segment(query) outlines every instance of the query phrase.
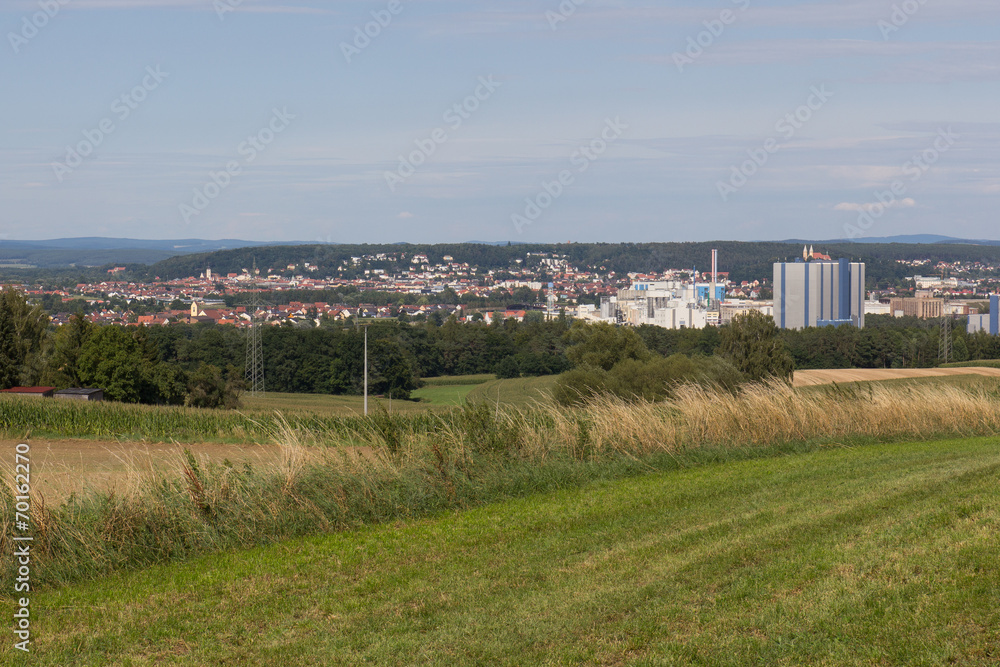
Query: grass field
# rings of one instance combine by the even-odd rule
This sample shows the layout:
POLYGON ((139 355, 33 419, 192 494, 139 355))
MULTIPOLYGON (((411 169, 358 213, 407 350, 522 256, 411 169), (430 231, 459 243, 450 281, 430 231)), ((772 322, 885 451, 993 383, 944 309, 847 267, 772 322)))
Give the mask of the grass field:
MULTIPOLYGON (((278 414, 304 427, 319 431, 331 428, 337 419, 361 417, 364 413, 364 397, 275 393, 271 392, 259 397, 243 395, 241 408, 235 411, 213 410, 172 406, 143 406, 110 402, 90 403, 29 399, 0 395, 0 436, 22 439, 30 435, 53 439, 76 438, 165 442, 178 441, 198 444, 204 442, 249 443, 267 441, 274 432, 278 414)), ((369 414, 384 412, 393 415, 422 415, 429 412, 444 411, 463 404, 467 396, 484 383, 500 386, 507 382, 518 384, 521 380, 495 380, 491 374, 448 378, 430 378, 426 386, 413 393, 414 401, 391 400, 369 396, 369 414)), ((501 391, 505 398, 518 402, 521 398, 517 390, 501 391)))
MULTIPOLYGON (((393 401, 383 398, 369 397, 369 412, 384 408, 388 412, 403 414, 450 406, 461 405, 468 393, 478 385, 495 379, 494 375, 471 375, 467 376, 436 377, 424 379, 425 386, 412 392, 413 401, 393 401)), ((364 399, 359 396, 339 396, 304 394, 266 393, 264 397, 243 396, 241 401, 246 409, 253 411, 278 410, 284 412, 309 412, 331 416, 344 415, 362 415, 364 399)))
POLYGON ((430 386, 453 385, 478 385, 496 379, 495 374, 478 374, 474 375, 430 377, 423 379, 424 384, 430 386))
POLYGON ((954 362, 940 365, 943 368, 958 368, 977 367, 1000 368, 1000 360, 977 360, 979 361, 958 362, 954 362))
POLYGON ((485 401, 493 404, 498 403, 509 406, 521 408, 530 407, 539 403, 546 404, 551 403, 550 394, 558 376, 542 376, 495 380, 478 385, 468 394, 468 401, 485 401))
POLYGON ((7 665, 551 665, 996 665, 1000 650, 1000 451, 994 437, 962 440, 825 448, 795 455, 719 463, 553 493, 425 519, 375 527, 149 569, 32 595, 34 650, 30 657, 15 655, 9 638, 0 647, 0 663, 7 665))
MULTIPOLYGON (((241 401, 244 411, 253 412, 269 412, 278 411, 289 414, 294 413, 301 414, 308 413, 326 416, 358 416, 364 414, 364 400, 362 396, 337 396, 318 394, 292 394, 268 392, 262 397, 242 396, 241 401)), ((373 412, 382 408, 393 413, 409 413, 426 411, 431 405, 413 401, 391 400, 369 396, 369 411, 373 412)))

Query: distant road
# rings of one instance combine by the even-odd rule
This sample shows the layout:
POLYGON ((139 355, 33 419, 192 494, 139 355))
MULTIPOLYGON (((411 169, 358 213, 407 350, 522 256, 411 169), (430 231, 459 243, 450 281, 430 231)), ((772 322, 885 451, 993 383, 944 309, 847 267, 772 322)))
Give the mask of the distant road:
POLYGON ((1000 377, 1000 368, 980 367, 964 367, 958 368, 898 369, 849 369, 819 370, 803 370, 794 372, 793 386, 798 387, 824 384, 863 381, 886 380, 894 379, 964 375, 972 374, 995 377, 1000 377))

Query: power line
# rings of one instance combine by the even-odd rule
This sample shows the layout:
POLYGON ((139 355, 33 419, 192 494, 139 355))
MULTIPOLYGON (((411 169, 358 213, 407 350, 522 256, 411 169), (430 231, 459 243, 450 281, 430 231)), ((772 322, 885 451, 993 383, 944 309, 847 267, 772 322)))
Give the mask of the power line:
POLYGON ((257 275, 256 263, 254 259, 247 309, 250 320, 247 337, 245 371, 245 379, 251 396, 263 396, 265 392, 262 346, 260 338, 260 323, 256 315, 262 305, 262 301, 259 288, 256 281, 257 275))
POLYGON ((953 357, 953 348, 951 326, 951 317, 945 314, 942 318, 940 327, 939 340, 939 360, 943 363, 948 363, 953 357))

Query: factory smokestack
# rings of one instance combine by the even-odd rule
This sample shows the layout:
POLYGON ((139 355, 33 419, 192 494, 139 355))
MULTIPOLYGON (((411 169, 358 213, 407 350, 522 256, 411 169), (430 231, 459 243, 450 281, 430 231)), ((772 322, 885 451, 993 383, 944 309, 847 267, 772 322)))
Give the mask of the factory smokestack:
POLYGON ((718 251, 717 249, 713 249, 711 259, 712 277, 711 292, 709 302, 709 307, 712 308, 713 303, 717 302, 717 295, 718 251))

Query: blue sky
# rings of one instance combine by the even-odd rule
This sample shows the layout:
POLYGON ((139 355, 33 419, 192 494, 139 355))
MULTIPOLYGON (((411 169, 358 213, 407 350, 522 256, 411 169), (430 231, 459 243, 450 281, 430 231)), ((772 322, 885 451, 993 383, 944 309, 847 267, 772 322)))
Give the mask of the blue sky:
POLYGON ((0 240, 96 236, 361 242, 750 240, 933 233, 997 239, 997 203, 1000 198, 1000 4, 993 0, 942 0, 637 2, 630 0, 328 0, 5 0, 0 7, 0 71, 5 95, 0 110, 0 240))

